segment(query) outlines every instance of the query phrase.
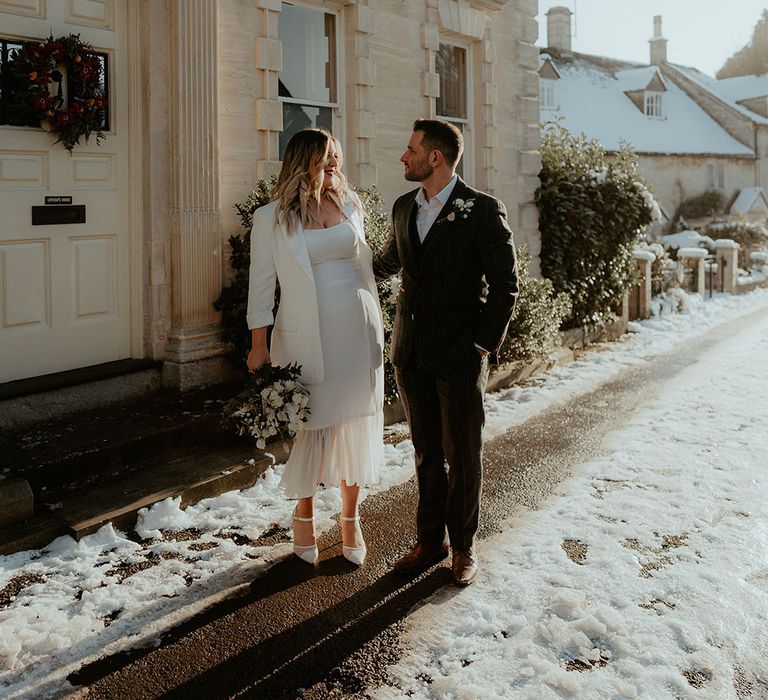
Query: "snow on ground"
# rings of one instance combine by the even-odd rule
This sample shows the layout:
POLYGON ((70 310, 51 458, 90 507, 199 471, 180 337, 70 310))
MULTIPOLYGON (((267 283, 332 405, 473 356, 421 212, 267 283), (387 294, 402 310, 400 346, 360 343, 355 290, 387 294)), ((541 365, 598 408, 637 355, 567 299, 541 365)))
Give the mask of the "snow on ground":
POLYGON ((578 469, 538 511, 520 515, 499 535, 478 545, 482 571, 471 590, 440 590, 410 616, 403 644, 411 651, 391 670, 392 684, 372 692, 374 698, 509 698, 540 700, 568 697, 580 699, 665 698, 768 698, 768 480, 766 476, 768 374, 768 317, 689 367, 607 438, 603 453, 578 469))
MULTIPOLYGON (((141 513, 136 529, 142 542, 108 526, 78 542, 68 537, 58 538, 46 548, 0 557, 0 696, 6 698, 59 697, 68 686, 66 676, 88 661, 126 648, 156 644, 161 634, 201 609, 244 586, 274 562, 290 554, 289 532, 292 503, 285 500, 277 487, 283 466, 277 464, 252 488, 206 500, 184 510, 171 498, 141 513)), ((669 303, 656 303, 657 315, 649 321, 631 324, 631 333, 616 343, 604 344, 571 364, 557 367, 526 386, 518 386, 487 396, 486 438, 490 438, 553 405, 582 394, 626 369, 698 336, 719 323, 768 305, 768 289, 741 296, 719 296, 710 301, 682 295, 671 302, 684 307, 679 315, 671 313, 669 303)), ((384 479, 367 493, 371 494, 407 480, 413 473, 411 442, 385 446, 384 479)), ((321 490, 316 500, 318 530, 329 528, 341 505, 337 488, 321 490)), ((564 597, 556 608, 581 610, 580 588, 570 592, 563 580, 556 586, 564 597)), ((551 562, 538 552, 539 541, 527 562, 534 574, 537 560, 543 567, 551 562)), ((600 553, 599 544, 590 542, 589 562, 608 557, 609 549, 600 553)), ((638 547, 661 547, 663 543, 637 532, 638 547)), ((619 548, 620 559, 639 556, 644 551, 619 548)), ((552 636, 565 635, 567 627, 553 619, 552 636)), ((565 511, 584 500, 584 491, 573 490, 577 496, 565 511)), ((627 487, 629 495, 645 494, 641 488, 627 487)), ((558 540, 554 532, 547 531, 544 542, 558 540)), ((609 604, 599 615, 618 614, 609 604)), ((514 622, 507 622, 507 635, 514 635, 514 622)), ((523 617, 518 618, 520 630, 525 627, 523 617)), ((651 647, 652 637, 642 634, 651 647)), ((487 581, 471 590, 480 591, 487 581)), ((536 671, 541 659, 530 666, 536 671)), ((535 643, 529 650, 536 657, 535 643)), ((676 533, 659 531, 661 536, 676 533)))

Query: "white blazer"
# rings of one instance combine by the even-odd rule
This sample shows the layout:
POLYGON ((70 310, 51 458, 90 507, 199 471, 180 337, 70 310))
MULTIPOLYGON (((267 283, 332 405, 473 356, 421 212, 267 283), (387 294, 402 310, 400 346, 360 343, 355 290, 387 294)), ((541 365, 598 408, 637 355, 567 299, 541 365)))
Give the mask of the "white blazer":
MULTIPOLYGON (((276 202, 272 202, 254 211, 250 243, 250 260, 247 320, 249 329, 273 325, 270 354, 273 363, 279 366, 298 361, 302 368, 302 380, 309 384, 323 381, 324 371, 316 290, 303 227, 299 224, 290 235, 284 221, 275 224, 276 202), (276 278, 280 283, 281 294, 279 306, 275 319, 273 312, 276 278)), ((341 209, 360 237, 360 260, 363 278, 378 306, 379 302, 372 266, 372 253, 365 240, 363 215, 355 204, 360 202, 356 194, 350 191, 351 200, 341 209)), ((379 351, 378 365, 374 364, 374 370, 383 364, 379 351)), ((378 340, 379 348, 383 348, 383 335, 378 340)))

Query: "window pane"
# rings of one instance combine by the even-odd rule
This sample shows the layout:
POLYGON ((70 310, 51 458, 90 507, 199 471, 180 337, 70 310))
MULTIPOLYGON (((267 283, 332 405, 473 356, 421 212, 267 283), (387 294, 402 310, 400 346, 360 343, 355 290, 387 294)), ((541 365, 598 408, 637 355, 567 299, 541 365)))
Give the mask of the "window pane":
POLYGON ((555 90, 553 80, 545 79, 540 79, 540 98, 541 108, 545 110, 552 110, 555 106, 554 94, 555 90))
MULTIPOLYGON (((448 121, 460 130, 465 139, 465 151, 466 153, 467 139, 466 125, 461 122, 455 122, 449 119, 445 121, 448 121)), ((459 160, 456 166, 455 170, 458 175, 462 177, 464 176, 463 163, 464 165, 464 155, 462 155, 459 160)))
POLYGON ((466 119, 468 114, 467 107, 467 64, 466 49, 442 43, 436 55, 436 69, 439 75, 440 95, 437 99, 436 110, 439 116, 466 119))
POLYGON ((110 131, 110 109, 111 105, 109 102, 110 89, 109 88, 109 55, 96 52, 95 56, 101 66, 101 71, 99 88, 108 99, 107 109, 103 112, 101 128, 106 131, 110 131))
POLYGON ((282 44, 283 69, 279 77, 279 96, 322 102, 336 102, 335 16, 316 10, 283 3, 278 25, 279 38, 282 44))
POLYGON ((31 112, 26 104, 15 98, 14 94, 20 85, 20 78, 14 70, 14 57, 16 52, 22 48, 22 43, 8 40, 0 40, 0 124, 23 126, 32 126, 39 127, 40 119, 31 112))
POLYGON ((283 129, 279 138, 279 156, 282 161, 285 151, 285 147, 292 136, 301 129, 313 126, 323 128, 330 132, 332 128, 332 109, 325 107, 320 108, 290 103, 283 103, 283 129))

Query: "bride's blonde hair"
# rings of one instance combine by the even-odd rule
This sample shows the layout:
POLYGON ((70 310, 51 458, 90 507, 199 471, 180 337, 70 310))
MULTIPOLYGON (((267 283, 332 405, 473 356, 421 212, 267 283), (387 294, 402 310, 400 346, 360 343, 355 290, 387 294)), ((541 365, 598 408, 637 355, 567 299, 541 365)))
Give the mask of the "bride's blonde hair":
POLYGON ((271 193, 272 200, 277 202, 275 213, 276 224, 282 217, 290 234, 299 222, 304 228, 311 224, 323 226, 319 213, 323 197, 329 197, 340 209, 348 198, 347 181, 341 172, 342 158, 341 146, 338 140, 326 130, 317 128, 307 128, 299 131, 293 135, 287 144, 282 166, 275 185, 271 193), (332 141, 338 154, 338 164, 335 182, 330 188, 324 189, 324 164, 332 141))

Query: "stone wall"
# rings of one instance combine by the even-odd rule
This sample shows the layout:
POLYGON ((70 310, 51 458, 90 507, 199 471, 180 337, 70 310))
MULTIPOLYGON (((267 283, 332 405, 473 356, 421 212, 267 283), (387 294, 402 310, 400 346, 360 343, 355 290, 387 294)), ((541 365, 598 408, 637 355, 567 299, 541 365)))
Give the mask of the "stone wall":
POLYGON ((755 170, 755 160, 749 157, 655 155, 639 154, 640 169, 643 176, 650 185, 657 199, 671 218, 682 200, 701 194, 708 189, 707 172, 707 163, 722 163, 725 167, 725 187, 722 191, 726 202, 730 202, 742 188, 754 186, 755 170))
MULTIPOLYGON (((142 133, 144 162, 143 215, 145 236, 144 323, 146 355, 171 362, 174 370, 169 382, 183 387, 212 378, 221 368, 195 374, 191 364, 219 356, 224 350, 216 336, 217 315, 209 308, 227 274, 228 239, 241 226, 233 205, 246 197, 257 180, 279 170, 279 135, 283 127, 277 80, 284 61, 278 31, 281 0, 221 0, 211 7, 206 0, 169 0, 163 3, 143 3, 138 30, 146 59, 142 133)), ((537 211, 532 199, 538 185, 539 157, 536 0, 360 0, 353 4, 340 0, 309 0, 305 3, 337 14, 341 45, 339 107, 333 120, 345 151, 345 170, 352 185, 378 186, 387 208, 414 185, 403 180, 401 158, 415 118, 435 115, 439 82, 434 59, 441 39, 466 47, 471 67, 470 102, 473 106, 470 157, 463 175, 468 182, 504 200, 518 244, 526 241, 534 258, 534 273, 538 273, 539 241, 537 211)))
POLYGON ((505 202, 517 243, 526 242, 534 258, 534 274, 538 273, 539 238, 537 209, 533 201, 540 169, 538 115, 538 52, 534 45, 538 30, 535 19, 537 8, 536 0, 521 0, 495 3, 500 9, 483 9, 494 3, 470 3, 465 0, 382 0, 370 4, 374 30, 369 39, 375 78, 373 93, 375 135, 371 142, 377 184, 387 205, 414 186, 404 181, 399 159, 405 149, 415 117, 434 116, 440 81, 435 71, 435 57, 441 38, 467 46, 472 68, 473 128, 471 138, 471 166, 463 175, 470 183, 495 195, 505 202))

